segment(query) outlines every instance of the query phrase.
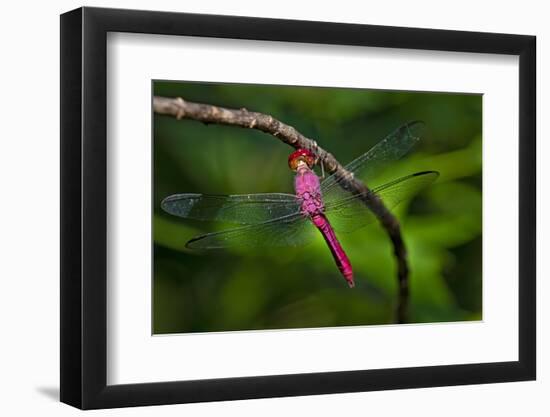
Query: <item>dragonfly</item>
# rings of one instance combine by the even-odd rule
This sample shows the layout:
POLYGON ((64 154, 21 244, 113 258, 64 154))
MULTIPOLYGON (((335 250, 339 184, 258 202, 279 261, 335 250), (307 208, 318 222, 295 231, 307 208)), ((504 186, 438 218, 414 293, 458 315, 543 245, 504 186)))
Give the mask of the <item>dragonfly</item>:
MULTIPOLYGON (((405 200, 409 199, 429 185, 440 175, 437 171, 424 171, 406 175, 370 189, 367 195, 353 194, 339 183, 340 179, 333 174, 321 180, 314 171, 314 166, 318 162, 313 152, 306 149, 298 149, 289 156, 288 163, 291 170, 295 172, 294 183, 294 193, 262 193, 238 195, 212 195, 188 193, 170 195, 161 202, 162 209, 172 215, 188 219, 229 223, 235 225, 231 228, 194 237, 185 244, 188 249, 204 250, 243 247, 294 247, 304 245, 315 239, 317 233, 321 233, 333 257, 337 267, 350 288, 355 286, 352 266, 336 234, 356 231, 377 219, 361 199, 378 197, 388 210, 405 200)), ((346 170, 367 184, 387 167, 388 163, 404 156, 419 140, 419 130, 424 123, 415 121, 402 125, 365 153, 345 166, 346 170)))

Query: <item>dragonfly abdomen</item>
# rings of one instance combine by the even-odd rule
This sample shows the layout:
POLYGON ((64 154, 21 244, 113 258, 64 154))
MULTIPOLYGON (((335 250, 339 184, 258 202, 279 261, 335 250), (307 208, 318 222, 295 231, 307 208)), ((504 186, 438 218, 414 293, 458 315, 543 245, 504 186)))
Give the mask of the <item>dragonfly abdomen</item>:
POLYGON ((324 214, 320 213, 311 217, 312 221, 322 234, 331 252, 339 270, 348 283, 350 288, 354 287, 354 283, 352 266, 335 233, 328 219, 324 214))

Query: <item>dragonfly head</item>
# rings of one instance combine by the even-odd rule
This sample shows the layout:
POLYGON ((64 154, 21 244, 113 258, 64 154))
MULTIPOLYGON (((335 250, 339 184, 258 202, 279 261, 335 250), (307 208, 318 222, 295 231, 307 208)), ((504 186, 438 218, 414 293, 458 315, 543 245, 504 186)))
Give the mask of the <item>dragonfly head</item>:
POLYGON ((296 171, 301 164, 301 163, 305 163, 311 170, 315 164, 316 160, 314 154, 310 151, 306 149, 298 149, 289 156, 288 161, 289 166, 291 170, 296 171))

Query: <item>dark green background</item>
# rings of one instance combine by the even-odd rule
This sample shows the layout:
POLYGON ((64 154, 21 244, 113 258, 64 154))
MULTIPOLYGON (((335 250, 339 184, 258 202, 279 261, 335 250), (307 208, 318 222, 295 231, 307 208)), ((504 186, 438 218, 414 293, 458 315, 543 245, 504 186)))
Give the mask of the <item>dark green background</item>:
MULTIPOLYGON (((287 168, 287 158, 292 149, 269 135, 254 130, 215 125, 154 115, 154 333, 197 332, 377 324, 392 323, 396 299, 396 267, 388 237, 378 224, 338 236, 354 267, 356 288, 349 289, 337 269, 328 249, 320 236, 314 244, 301 248, 246 251, 242 250, 197 254, 184 248, 185 243, 196 235, 220 229, 220 225, 184 220, 166 214, 159 208, 160 201, 170 194, 188 192, 223 194, 241 194, 267 192, 292 192, 293 173, 287 168)), ((482 305, 481 164, 482 99, 481 95, 381 91, 374 90, 167 82, 157 82, 153 85, 155 94, 234 108, 244 108, 269 114, 294 127, 332 153, 344 164, 359 156, 405 122, 419 119, 427 123, 421 141, 405 159, 391 165, 380 182, 418 171, 437 170, 442 174, 434 184, 410 201, 404 202, 394 210, 400 219, 411 266, 411 297, 410 320, 414 322, 481 320, 482 305)))

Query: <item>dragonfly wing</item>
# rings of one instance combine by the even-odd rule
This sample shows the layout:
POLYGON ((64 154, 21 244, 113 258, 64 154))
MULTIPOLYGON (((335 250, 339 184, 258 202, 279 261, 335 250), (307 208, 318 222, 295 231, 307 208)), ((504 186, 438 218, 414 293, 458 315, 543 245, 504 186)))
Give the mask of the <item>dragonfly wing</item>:
POLYGON ((213 233, 202 235, 192 239, 185 246, 192 249, 222 249, 236 247, 273 247, 300 246, 308 243, 315 237, 315 228, 303 214, 298 213, 259 224, 248 225, 241 227, 213 233))
MULTIPOLYGON (((349 195, 337 202, 328 203, 325 208, 327 216, 334 229, 339 232, 351 232, 372 222, 376 219, 375 215, 370 211, 365 203, 361 200, 359 195, 349 195)), ((380 186, 371 191, 370 193, 379 197, 387 208, 391 209, 403 201, 409 199, 436 180, 439 175, 436 171, 418 172, 417 173, 400 178, 380 186)))
MULTIPOLYGON (((355 177, 363 181, 368 185, 370 180, 376 177, 386 166, 388 162, 400 159, 419 141, 421 131, 423 127, 424 123, 419 121, 413 121, 403 125, 390 134, 367 152, 345 166, 348 171, 353 173, 355 177)), ((345 195, 350 193, 340 187, 334 173, 322 182, 321 187, 324 198, 326 202, 339 200, 345 195)))
POLYGON ((188 219, 225 222, 245 225, 250 224, 256 224, 297 213, 301 210, 295 195, 280 193, 271 193, 269 194, 229 195, 178 194, 169 196, 162 201, 161 206, 163 210, 170 214, 188 219))

